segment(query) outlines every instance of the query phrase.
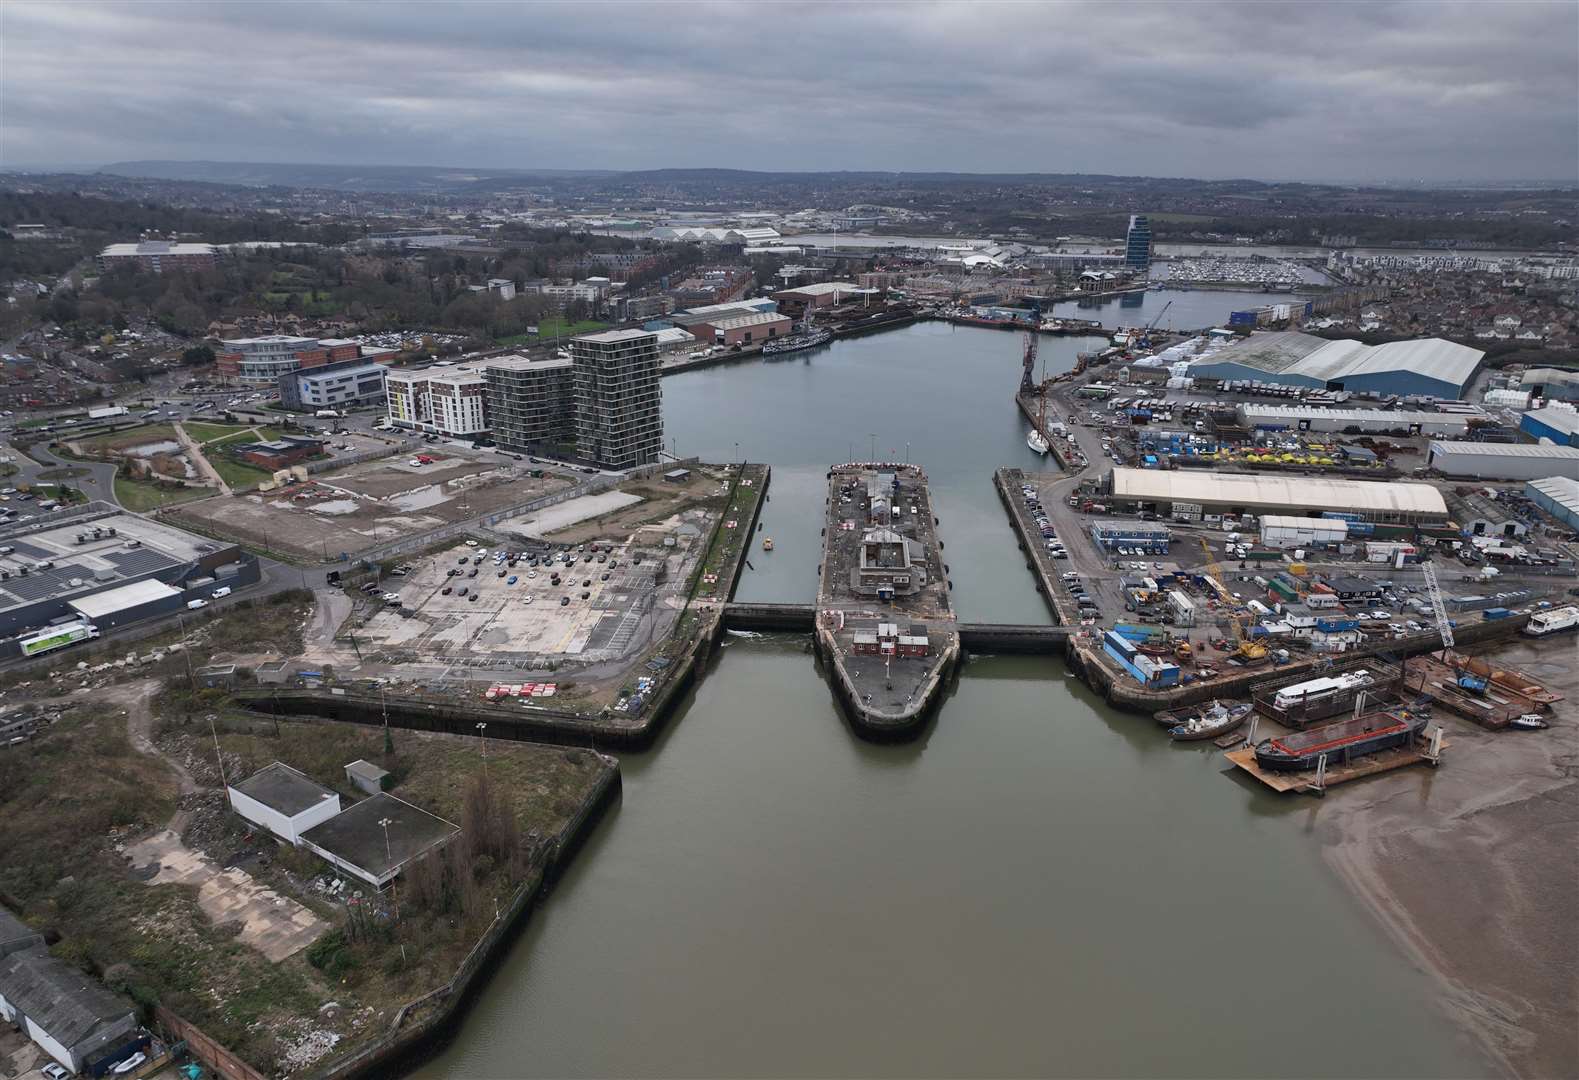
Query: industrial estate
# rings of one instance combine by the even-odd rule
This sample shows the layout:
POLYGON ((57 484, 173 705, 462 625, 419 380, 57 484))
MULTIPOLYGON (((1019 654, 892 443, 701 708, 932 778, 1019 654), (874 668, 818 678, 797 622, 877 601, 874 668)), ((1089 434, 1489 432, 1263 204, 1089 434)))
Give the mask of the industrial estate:
MULTIPOLYGON (((825 179, 811 189, 686 176, 564 175, 501 188, 426 175, 419 189, 193 181, 110 171, 5 178, 0 526, 0 787, 7 791, 0 898, 0 1077, 346 1078, 401 1075, 454 1040, 533 910, 621 795, 621 758, 651 754, 756 639, 794 643, 805 680, 825 683, 840 748, 899 772, 956 725, 982 744, 1004 735, 952 699, 1003 657, 1027 658, 1005 681, 1067 680, 1079 708, 1038 684, 1035 725, 1105 722, 1143 769, 1201 764, 1188 783, 1225 789, 1261 816, 1398 799, 1445 834, 1486 806, 1537 798, 1571 784, 1579 578, 1579 278, 1567 194, 1475 192, 1411 204, 1294 184, 1270 206, 1317 206, 1227 232, 1248 197, 1231 184, 825 179), (987 563, 1035 610, 988 621, 971 586, 987 563), (813 382, 829 416, 856 397, 858 426, 786 404, 813 382), (951 366, 927 367, 909 348, 944 334, 951 366), (995 459, 963 476, 957 462, 980 445, 995 459), (1416 218, 1465 233, 1422 242, 1416 218), (1501 239, 1529 211, 1535 242, 1501 239), (1434 792, 1457 771, 1476 797, 1434 792), (749 388, 787 395, 748 413, 749 388), (1367 243, 1329 228, 1365 220, 1367 243), (953 405, 985 385, 991 405, 953 405)), ((1493 945, 1558 966, 1575 899, 1549 889, 1573 838, 1536 823, 1497 887, 1549 897, 1550 909, 1485 931, 1493 945)), ((1515 1015, 1506 981, 1486 989, 1502 1062, 1515 1075, 1562 1075, 1571 984, 1515 1015)), ((751 725, 756 699, 729 703, 751 725)))

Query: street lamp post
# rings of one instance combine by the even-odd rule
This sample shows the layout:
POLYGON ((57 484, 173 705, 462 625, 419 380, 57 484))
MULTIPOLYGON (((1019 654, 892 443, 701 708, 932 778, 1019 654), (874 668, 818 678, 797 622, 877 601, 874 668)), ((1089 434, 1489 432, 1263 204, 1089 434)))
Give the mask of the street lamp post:
POLYGON ((479 721, 476 725, 481 741, 481 750, 484 781, 487 782, 486 756, 486 731, 487 723, 479 721))
MULTIPOLYGON (((386 856, 389 863, 393 865, 392 849, 389 836, 389 827, 393 820, 388 817, 380 818, 379 823, 383 829, 386 842, 386 856)), ((394 904, 396 921, 399 922, 400 916, 397 890, 393 876, 390 881, 392 899, 394 904)))

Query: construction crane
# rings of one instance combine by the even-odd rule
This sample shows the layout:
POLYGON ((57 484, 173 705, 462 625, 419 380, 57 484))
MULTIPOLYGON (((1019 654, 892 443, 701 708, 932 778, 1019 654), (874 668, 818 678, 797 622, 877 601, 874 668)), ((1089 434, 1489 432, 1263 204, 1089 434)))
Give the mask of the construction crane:
POLYGON ((1424 561, 1420 564, 1436 625, 1440 634, 1445 659, 1447 650, 1453 648, 1455 643, 1451 622, 1445 607, 1434 565, 1429 561, 1424 561))
POLYGON ((1150 347, 1150 335, 1174 301, 1171 298, 1143 330, 1137 347, 1150 347))
MULTIPOLYGON (((1235 648, 1232 655, 1248 663, 1258 662, 1267 659, 1267 650, 1265 646, 1248 638, 1245 634, 1238 612, 1230 610, 1230 624, 1235 648)), ((1225 603, 1232 604, 1232 594, 1224 582, 1221 570, 1206 539, 1200 538, 1200 543, 1207 559, 1206 568, 1211 579, 1215 584, 1220 596, 1225 603)))
POLYGON ((1029 395, 1037 389, 1037 384, 1033 377, 1037 355, 1038 337, 1037 333, 1026 333, 1024 337, 1023 369, 1020 390, 1021 395, 1029 395))

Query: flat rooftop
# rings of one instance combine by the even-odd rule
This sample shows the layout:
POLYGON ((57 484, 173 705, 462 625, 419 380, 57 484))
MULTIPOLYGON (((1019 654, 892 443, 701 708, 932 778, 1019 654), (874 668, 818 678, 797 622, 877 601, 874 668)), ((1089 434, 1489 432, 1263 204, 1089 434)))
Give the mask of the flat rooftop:
POLYGON ((386 793, 371 796, 302 834, 303 840, 380 879, 417 857, 448 840, 460 831, 459 826, 386 793), (388 819, 387 843, 383 822, 388 819))
POLYGON ((288 817, 293 817, 329 798, 337 798, 336 793, 282 762, 275 762, 229 787, 288 817))
POLYGON ((583 341, 604 344, 615 344, 635 341, 648 338, 656 339, 655 331, 631 330, 616 330, 575 336, 572 341, 583 341))
MULTIPOLYGON (((103 589, 107 584, 128 583, 181 566, 217 552, 240 551, 232 544, 209 540, 133 514, 119 513, 84 521, 77 515, 40 529, 35 521, 0 529, 0 545, 14 550, 0 557, 0 568, 10 572, 10 578, 0 581, 0 612, 51 598, 62 598, 103 589), (35 570, 36 564, 47 561, 56 564, 49 570, 35 570), (97 527, 101 537, 92 537, 97 527), (107 534, 112 527, 117 535, 107 534), (86 538, 78 544, 79 534, 86 538)), ((107 509, 108 503, 94 506, 107 509)))
POLYGON ((91 620, 161 600, 181 596, 181 591, 155 579, 149 579, 96 593, 69 602, 70 606, 80 614, 91 620))

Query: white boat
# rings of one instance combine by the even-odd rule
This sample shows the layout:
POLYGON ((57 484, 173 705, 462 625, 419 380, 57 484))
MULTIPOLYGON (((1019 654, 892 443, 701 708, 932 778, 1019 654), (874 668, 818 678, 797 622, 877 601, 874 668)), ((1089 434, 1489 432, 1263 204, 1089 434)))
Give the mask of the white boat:
POLYGON ((1509 721, 1509 727, 1520 730, 1543 730, 1549 728, 1550 724, 1538 714, 1529 713, 1514 718, 1509 721))
POLYGON ((1029 432, 1026 440, 1029 448, 1040 455, 1045 455, 1049 450, 1049 445, 1045 437, 1039 432, 1033 429, 1029 432))
POLYGON ((1547 611, 1538 612, 1530 618, 1523 630, 1524 635, 1539 637, 1579 628, 1579 607, 1568 606, 1547 611))

